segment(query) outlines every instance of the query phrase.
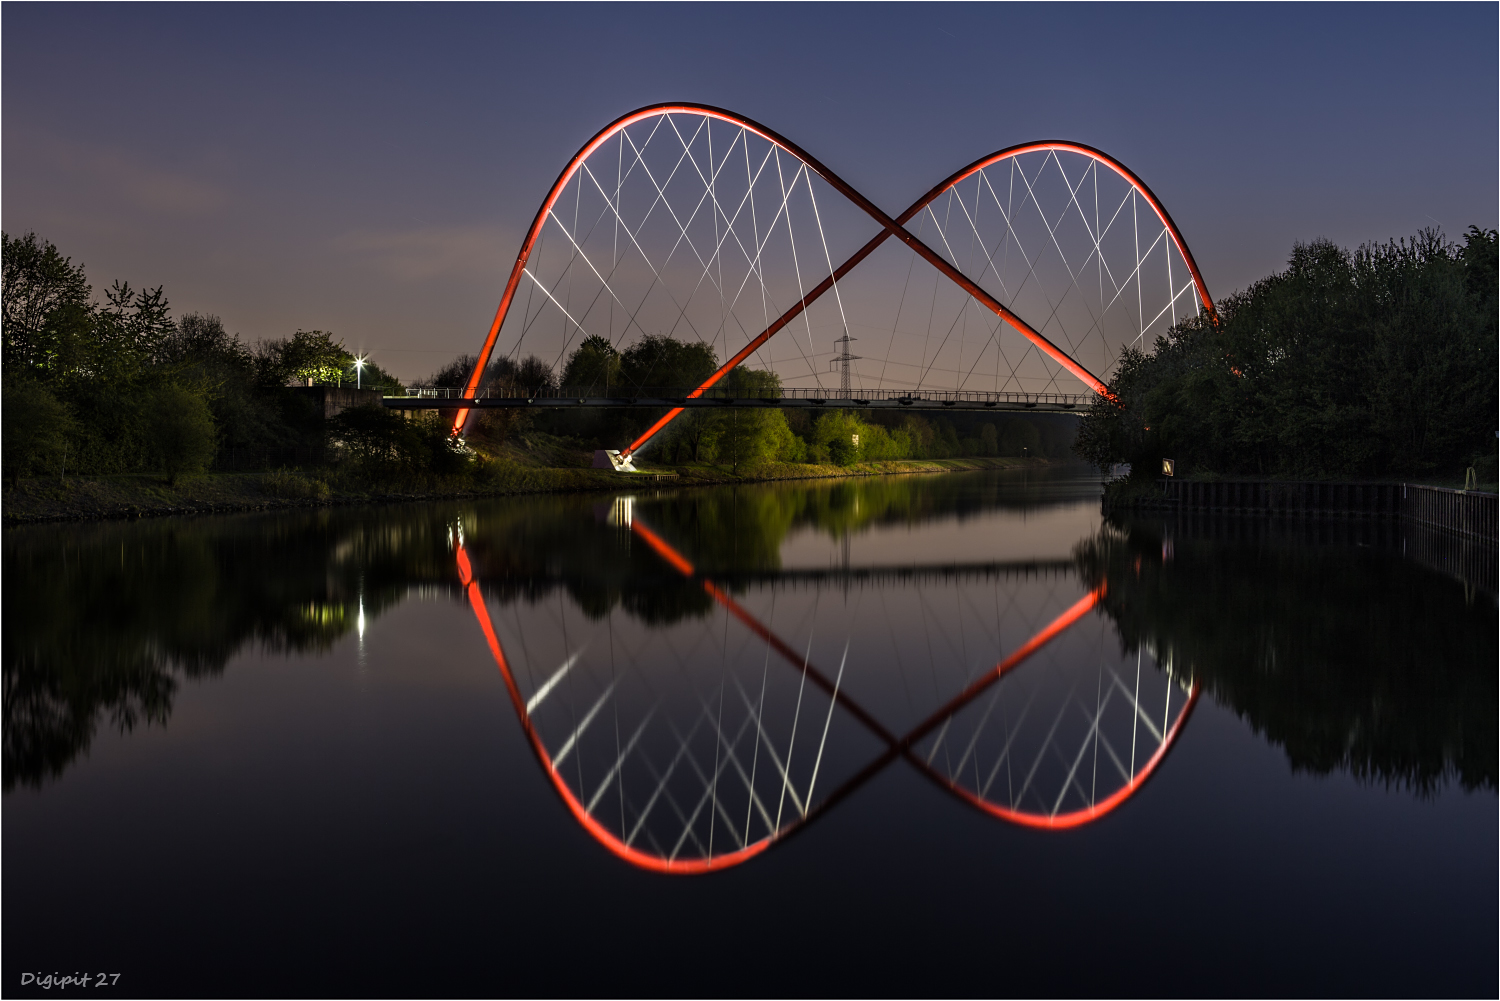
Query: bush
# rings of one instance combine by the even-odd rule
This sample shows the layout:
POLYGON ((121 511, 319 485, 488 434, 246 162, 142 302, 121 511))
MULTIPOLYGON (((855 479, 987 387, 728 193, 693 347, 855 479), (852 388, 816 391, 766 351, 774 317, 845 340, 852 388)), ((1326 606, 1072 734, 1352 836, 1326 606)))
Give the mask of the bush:
POLYGON ((912 453, 912 436, 906 424, 893 434, 880 424, 867 423, 853 412, 835 411, 819 415, 811 428, 807 451, 810 461, 827 461, 845 467, 861 461, 888 461, 909 458, 912 453), (858 445, 853 444, 857 435, 858 445))
POLYGON ((167 476, 169 484, 175 485, 180 475, 202 472, 213 459, 216 439, 214 422, 205 396, 179 385, 166 384, 150 394, 148 423, 151 445, 160 466, 167 476))
POLYGON ((284 499, 324 500, 330 496, 331 492, 329 485, 321 479, 306 476, 296 471, 283 468, 266 473, 261 479, 260 485, 263 492, 271 496, 284 499))
POLYGON ((424 413, 410 419, 378 405, 347 409, 326 423, 329 441, 342 448, 355 467, 368 474, 390 476, 428 473, 443 476, 458 475, 466 470, 470 456, 462 442, 451 435, 448 423, 438 413, 424 413))
POLYGON ((69 406, 58 399, 43 386, 29 379, 6 378, 3 389, 3 453, 4 475, 13 481, 23 476, 57 472, 60 476, 65 472, 70 437, 76 430, 76 421, 69 406))
POLYGON ((838 437, 830 440, 826 446, 830 461, 835 465, 844 466, 851 466, 857 461, 858 451, 853 445, 850 439, 843 437, 838 437))

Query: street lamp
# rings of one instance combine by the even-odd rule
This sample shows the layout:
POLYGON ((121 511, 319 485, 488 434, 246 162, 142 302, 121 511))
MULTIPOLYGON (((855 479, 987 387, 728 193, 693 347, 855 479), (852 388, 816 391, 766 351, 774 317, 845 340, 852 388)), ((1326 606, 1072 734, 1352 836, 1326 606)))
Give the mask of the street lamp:
POLYGON ((362 372, 367 356, 356 357, 354 364, 357 374, 357 389, 362 388, 362 372))

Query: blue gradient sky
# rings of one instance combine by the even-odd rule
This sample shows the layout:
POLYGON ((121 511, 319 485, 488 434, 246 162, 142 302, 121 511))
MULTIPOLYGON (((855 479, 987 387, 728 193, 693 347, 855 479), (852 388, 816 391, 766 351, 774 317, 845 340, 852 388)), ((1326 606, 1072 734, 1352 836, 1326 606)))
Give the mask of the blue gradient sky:
POLYGON ((1497 9, 1495 5, 644 6, 6 5, 3 16, 3 228, 12 235, 34 229, 86 266, 97 288, 116 278, 165 286, 175 310, 215 312, 247 339, 287 335, 298 327, 330 329, 401 376, 416 377, 481 342, 524 230, 558 170, 591 134, 624 111, 661 100, 690 100, 732 108, 786 134, 893 213, 959 166, 998 148, 1033 138, 1072 138, 1110 151, 1152 185, 1185 233, 1217 297, 1280 267, 1294 241, 1325 236, 1348 246, 1440 224, 1450 236, 1497 222, 1497 9))

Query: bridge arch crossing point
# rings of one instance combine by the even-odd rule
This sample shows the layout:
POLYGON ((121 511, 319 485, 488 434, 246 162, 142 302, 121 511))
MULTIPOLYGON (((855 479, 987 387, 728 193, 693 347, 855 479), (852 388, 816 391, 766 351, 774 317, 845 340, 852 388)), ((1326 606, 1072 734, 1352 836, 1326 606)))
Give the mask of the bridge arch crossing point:
MULTIPOLYGON (((989 183, 985 171, 1039 153, 1051 158, 1071 188, 1073 180, 1062 167, 1062 155, 1080 157, 1094 166, 1097 198, 1098 167, 1125 182, 1132 197, 1132 213, 1137 212, 1136 198, 1145 205, 1162 229, 1145 254, 1167 241, 1189 274, 1179 290, 1168 266, 1170 306, 1175 320, 1179 300, 1190 297, 1194 308, 1214 312, 1213 300, 1187 242, 1161 201, 1133 171, 1105 152, 1077 142, 1053 140, 1017 144, 978 159, 937 184, 898 216, 890 217, 820 161, 774 130, 732 111, 693 103, 664 103, 632 111, 603 128, 573 156, 554 182, 527 231, 473 370, 464 387, 464 398, 474 398, 546 223, 568 185, 609 140, 636 123, 668 116, 691 116, 725 123, 747 131, 796 159, 881 227, 878 233, 762 329, 689 396, 700 396, 800 315, 892 236, 909 247, 984 309, 1015 330, 1046 357, 1100 395, 1110 395, 1105 382, 1070 353, 1051 316, 1037 326, 1021 315, 983 285, 988 268, 976 279, 953 261, 956 256, 930 210, 943 250, 936 249, 907 226, 946 195, 953 195, 966 182, 989 183)), ((1083 266, 1097 262, 1102 290, 1107 267, 1102 242, 1109 228, 1097 218, 1092 237, 1094 251, 1083 266)), ((676 407, 622 451, 626 458, 683 411, 676 407)), ((1134 280, 1139 292, 1142 268, 1139 219, 1135 217, 1136 253, 1134 280)), ((471 411, 465 408, 457 413, 453 431, 461 431, 471 411)), ((1081 217, 1085 213, 1076 187, 1068 192, 1081 217)), ((1041 208, 1034 190, 1030 198, 1041 208)), ((1075 267, 1063 260, 1071 275, 1075 267)))

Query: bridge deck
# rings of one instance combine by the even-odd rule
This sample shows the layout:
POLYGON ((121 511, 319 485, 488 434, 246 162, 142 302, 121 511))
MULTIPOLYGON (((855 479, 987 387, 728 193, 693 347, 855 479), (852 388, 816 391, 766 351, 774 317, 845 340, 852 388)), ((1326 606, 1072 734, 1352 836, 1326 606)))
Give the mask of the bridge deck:
POLYGON ((1044 411, 1081 413, 1096 398, 1091 394, 1049 394, 882 390, 853 392, 848 398, 826 390, 786 389, 776 396, 739 397, 712 391, 698 397, 688 397, 689 390, 647 390, 633 396, 602 396, 561 392, 529 395, 517 390, 480 390, 474 398, 464 399, 459 389, 412 389, 407 395, 387 396, 382 401, 388 409, 413 410, 471 408, 740 408, 810 408, 1044 411))

